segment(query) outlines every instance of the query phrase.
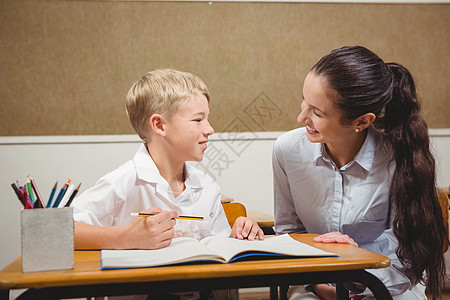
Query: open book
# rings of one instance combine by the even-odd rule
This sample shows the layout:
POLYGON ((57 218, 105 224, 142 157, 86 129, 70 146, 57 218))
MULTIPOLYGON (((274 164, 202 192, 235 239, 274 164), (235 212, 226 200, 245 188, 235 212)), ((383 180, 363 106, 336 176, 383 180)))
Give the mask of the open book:
POLYGON ((214 262, 225 263, 243 260, 252 260, 272 258, 288 258, 330 256, 337 256, 336 254, 327 252, 295 240, 287 234, 278 236, 266 238, 261 241, 257 240, 253 241, 222 237, 210 236, 199 240, 187 237, 182 237, 174 238, 170 246, 161 249, 153 250, 101 250, 101 269, 108 269, 150 267, 176 264, 190 262, 214 262))

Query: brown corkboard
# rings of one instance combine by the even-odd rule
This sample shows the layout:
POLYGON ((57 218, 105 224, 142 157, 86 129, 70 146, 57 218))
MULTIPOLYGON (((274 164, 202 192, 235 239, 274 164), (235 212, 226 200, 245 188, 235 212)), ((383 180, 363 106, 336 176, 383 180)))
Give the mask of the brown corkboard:
POLYGON ((195 73, 205 81, 212 95, 210 120, 216 131, 284 131, 297 127, 296 118, 299 111, 303 80, 309 69, 319 58, 333 49, 346 45, 362 45, 371 49, 386 61, 396 61, 408 67, 415 77, 423 104, 424 114, 430 128, 450 128, 450 121, 448 117, 450 65, 448 57, 450 46, 450 4, 347 4, 208 2, 96 1, 7 1, 0 1, 0 136, 49 135, 127 134, 133 132, 125 113, 124 98, 131 84, 147 71, 159 68, 174 68, 195 73))

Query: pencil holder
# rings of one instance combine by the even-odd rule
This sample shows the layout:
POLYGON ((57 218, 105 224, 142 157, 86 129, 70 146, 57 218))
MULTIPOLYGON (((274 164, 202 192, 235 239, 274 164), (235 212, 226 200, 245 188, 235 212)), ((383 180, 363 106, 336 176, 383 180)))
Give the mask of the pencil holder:
POLYGON ((21 236, 22 272, 32 272, 58 270, 73 269, 74 263, 74 235, 73 208, 68 207, 62 208, 26 209, 21 211, 21 236))

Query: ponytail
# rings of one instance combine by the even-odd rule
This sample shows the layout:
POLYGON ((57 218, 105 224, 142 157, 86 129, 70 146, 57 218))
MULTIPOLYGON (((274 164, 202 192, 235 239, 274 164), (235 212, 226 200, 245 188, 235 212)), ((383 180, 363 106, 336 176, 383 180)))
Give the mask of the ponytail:
POLYGON ((391 217, 394 233, 399 243, 396 253, 404 268, 403 272, 408 276, 413 284, 426 283, 427 289, 435 300, 440 297, 440 284, 444 282, 445 270, 443 251, 444 243, 449 242, 437 196, 435 172, 435 161, 431 152, 427 125, 421 115, 421 111, 413 78, 407 69, 396 63, 386 63, 373 52, 363 46, 353 46, 336 49, 319 60, 313 67, 311 71, 326 78, 328 87, 338 93, 334 103, 343 113, 343 125, 366 113, 372 113, 377 117, 373 125, 384 132, 387 142, 392 150, 396 167, 390 187, 390 202, 396 211, 391 217))
POLYGON ((420 113, 420 104, 417 99, 415 84, 411 75, 407 69, 396 63, 387 64, 393 75, 393 84, 392 99, 385 107, 385 113, 381 124, 393 149, 396 168, 390 188, 390 200, 396 208, 393 218, 393 230, 399 243, 396 253, 413 283, 426 282, 427 290, 435 300, 440 296, 440 285, 445 277, 445 264, 443 258, 443 245, 448 239, 442 215, 442 211, 438 201, 435 183, 435 161, 430 150, 428 128, 420 113), (424 270, 427 276, 424 281, 424 270))

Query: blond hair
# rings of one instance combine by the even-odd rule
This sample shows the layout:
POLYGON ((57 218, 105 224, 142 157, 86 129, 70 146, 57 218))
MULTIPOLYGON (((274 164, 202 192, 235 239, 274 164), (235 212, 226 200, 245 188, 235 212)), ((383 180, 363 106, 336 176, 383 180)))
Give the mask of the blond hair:
POLYGON ((176 111, 180 102, 188 99, 192 96, 198 94, 204 94, 209 103, 210 98, 208 89, 202 80, 193 74, 170 69, 161 69, 149 72, 143 75, 138 81, 133 84, 128 93, 126 99, 126 108, 129 119, 134 129, 141 139, 146 142, 150 141, 149 118, 154 114, 160 114, 166 118, 170 119, 176 111))

